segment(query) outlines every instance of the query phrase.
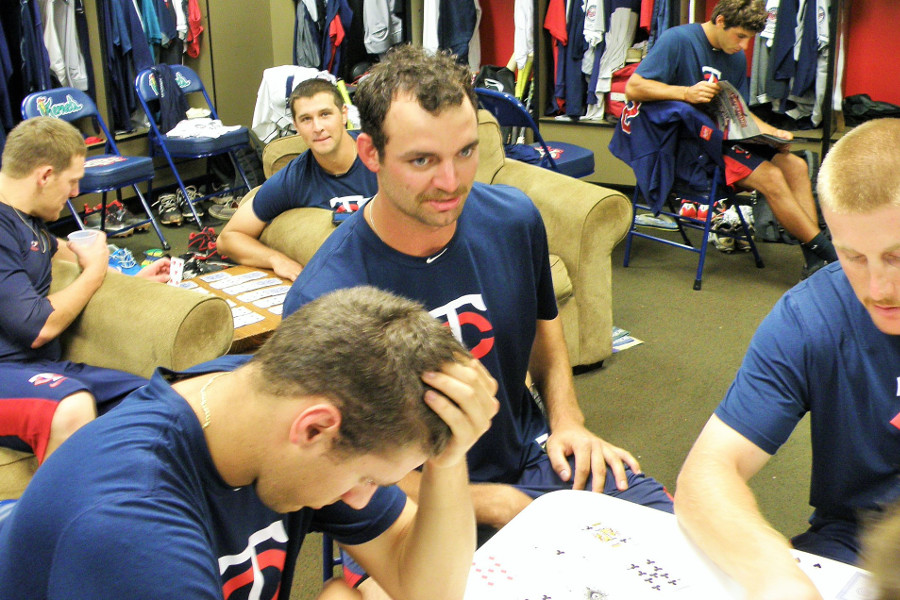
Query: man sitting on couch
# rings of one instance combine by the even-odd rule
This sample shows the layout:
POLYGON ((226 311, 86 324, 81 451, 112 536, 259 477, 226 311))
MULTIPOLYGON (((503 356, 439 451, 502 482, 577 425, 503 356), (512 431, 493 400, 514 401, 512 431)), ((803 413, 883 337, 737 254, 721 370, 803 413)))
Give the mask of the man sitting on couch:
MULTIPOLYGON (((468 72, 449 56, 407 46, 390 51, 358 87, 355 100, 360 109, 363 130, 357 141, 361 160, 378 176, 378 194, 326 240, 288 292, 283 311, 286 315, 330 290, 364 284, 372 285, 421 301, 435 317, 445 322, 498 381, 501 408, 488 434, 468 453, 472 497, 478 522, 488 529, 502 527, 537 496, 560 488, 589 489, 670 511, 672 505, 661 484, 640 473, 639 463, 630 453, 603 440, 587 429, 576 397, 565 340, 552 285, 546 234, 541 216, 531 200, 516 188, 474 183, 478 160, 477 102, 468 72), (545 401, 546 419, 525 385, 527 371, 531 374, 545 401)), ((403 487, 414 500, 420 491, 417 472, 403 480, 403 487)), ((369 582, 362 589, 373 596, 377 593, 369 582)))
MULTIPOLYGON (((62 361, 59 338, 103 283, 108 267, 109 252, 102 231, 90 244, 62 243, 47 230, 46 222, 58 219, 68 199, 79 195, 79 180, 83 177, 86 148, 81 133, 67 122, 48 117, 38 117, 21 122, 7 136, 0 171, 0 445, 33 452, 41 463, 74 431, 145 383, 147 379, 125 372, 62 361), (83 270, 70 285, 49 295, 53 260, 76 262, 83 270)), ((159 281, 168 281, 169 259, 163 259, 142 270, 137 276, 159 281)))
POLYGON ((359 202, 375 193, 377 185, 375 177, 358 159, 354 137, 346 129, 348 109, 336 87, 328 80, 312 78, 301 82, 290 95, 289 103, 296 130, 309 149, 267 180, 250 200, 241 205, 221 232, 217 240, 218 248, 222 253, 240 264, 271 269, 279 276, 294 281, 304 266, 280 252, 264 245, 259 238, 268 223, 283 212, 298 207, 318 207, 331 209, 344 202, 359 202))

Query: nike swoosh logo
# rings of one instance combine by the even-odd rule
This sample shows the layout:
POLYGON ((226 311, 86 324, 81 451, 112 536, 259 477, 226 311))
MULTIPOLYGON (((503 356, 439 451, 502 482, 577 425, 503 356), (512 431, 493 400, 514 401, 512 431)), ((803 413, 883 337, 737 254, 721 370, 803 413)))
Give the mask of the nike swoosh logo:
POLYGON ((448 248, 446 247, 443 249, 437 254, 430 257, 426 258, 426 264, 430 264, 439 258, 446 252, 448 248))

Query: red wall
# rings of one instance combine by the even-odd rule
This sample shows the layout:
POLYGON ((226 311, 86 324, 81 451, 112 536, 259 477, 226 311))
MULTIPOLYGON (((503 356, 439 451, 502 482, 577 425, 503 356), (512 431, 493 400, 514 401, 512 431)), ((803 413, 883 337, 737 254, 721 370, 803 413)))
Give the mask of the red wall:
POLYGON ((494 65, 505 66, 512 55, 514 47, 514 3, 507 0, 479 0, 482 13, 480 28, 481 60, 482 65, 494 65))
POLYGON ((889 102, 900 105, 900 45, 897 28, 900 23, 900 3, 893 0, 844 0, 850 2, 849 29, 844 90, 845 96, 862 93, 868 93, 873 100, 889 102))

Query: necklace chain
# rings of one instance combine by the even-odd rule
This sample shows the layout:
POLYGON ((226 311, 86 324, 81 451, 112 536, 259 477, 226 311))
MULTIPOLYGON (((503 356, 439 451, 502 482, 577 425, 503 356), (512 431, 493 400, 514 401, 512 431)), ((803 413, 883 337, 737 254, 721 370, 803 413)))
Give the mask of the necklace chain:
POLYGON ((38 243, 42 254, 47 252, 49 248, 49 241, 45 239, 45 235, 43 231, 39 229, 35 229, 29 221, 18 208, 10 204, 4 195, 0 192, 0 198, 2 198, 3 202, 12 208, 21 221, 31 232, 38 243), (47 244, 45 248, 45 240, 47 244))
POLYGON ((219 373, 210 378, 208 382, 201 388, 200 395, 200 405, 204 415, 204 421, 202 425, 202 429, 207 429, 210 424, 211 418, 211 414, 209 408, 206 394, 207 390, 214 381, 227 373, 219 373))
POLYGON ((368 204, 370 206, 369 213, 369 221, 374 232, 379 239, 383 239, 376 227, 374 219, 374 202, 377 197, 377 193, 376 195, 372 197, 368 204))

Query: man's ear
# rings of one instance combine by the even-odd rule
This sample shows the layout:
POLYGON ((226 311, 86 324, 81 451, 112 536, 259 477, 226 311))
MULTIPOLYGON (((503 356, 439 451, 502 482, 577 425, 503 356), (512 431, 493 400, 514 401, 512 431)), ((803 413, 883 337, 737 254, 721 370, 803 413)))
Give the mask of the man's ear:
POLYGON ((344 127, 346 128, 348 123, 349 108, 347 104, 343 104, 341 108, 342 119, 344 127))
POLYGON ((378 173, 380 169, 380 157, 377 149, 376 149, 371 136, 364 133, 360 133, 357 138, 357 151, 360 159, 367 168, 374 173, 378 173))
POLYGON ((307 446, 320 443, 336 438, 339 432, 341 420, 341 414, 337 407, 327 402, 323 402, 306 407, 299 413, 291 424, 290 437, 291 443, 303 446, 307 446))
POLYGON ((54 168, 50 165, 43 165, 36 168, 34 172, 36 182, 42 187, 47 184, 51 177, 54 173, 54 168))

